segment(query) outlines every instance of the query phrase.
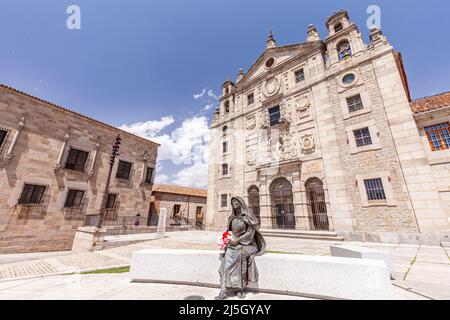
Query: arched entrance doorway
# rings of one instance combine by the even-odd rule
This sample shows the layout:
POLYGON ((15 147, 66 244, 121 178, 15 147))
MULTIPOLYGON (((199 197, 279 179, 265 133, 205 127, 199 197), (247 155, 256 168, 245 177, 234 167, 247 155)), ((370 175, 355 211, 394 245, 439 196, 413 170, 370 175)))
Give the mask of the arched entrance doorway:
POLYGON ((325 195, 323 187, 323 183, 320 179, 316 178, 311 178, 307 180, 305 185, 310 221, 310 226, 312 230, 329 230, 329 221, 327 215, 327 211, 325 199, 325 195))
POLYGON ((285 178, 276 178, 270 186, 270 191, 272 207, 273 217, 274 217, 272 222, 273 226, 278 228, 285 229, 295 229, 296 222, 295 221, 295 217, 293 199, 292 186, 290 182, 285 178))
POLYGON ((260 215, 260 204, 259 189, 255 186, 251 186, 248 190, 248 198, 249 206, 258 220, 260 222, 261 222, 260 215))

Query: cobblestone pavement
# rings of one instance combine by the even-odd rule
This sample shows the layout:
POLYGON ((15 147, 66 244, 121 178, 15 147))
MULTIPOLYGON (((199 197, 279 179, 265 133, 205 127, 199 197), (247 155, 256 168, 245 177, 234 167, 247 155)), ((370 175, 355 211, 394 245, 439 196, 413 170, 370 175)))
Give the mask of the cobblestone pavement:
MULTIPOLYGON (((104 268, 123 265, 129 265, 132 253, 137 250, 148 248, 199 249, 210 250, 216 249, 216 242, 217 232, 190 231, 169 233, 167 238, 149 241, 122 247, 115 248, 93 253, 69 254, 65 251, 59 255, 52 255, 46 258, 1 264, 2 256, 0 254, 0 281, 6 281, 25 277, 47 275, 57 273, 69 273, 87 269, 104 268)), ((426 296, 438 299, 450 299, 450 248, 445 248, 434 246, 403 245, 351 242, 352 245, 358 245, 392 252, 394 273, 394 284, 422 293, 426 296)), ((285 252, 312 255, 330 255, 330 245, 336 242, 330 241, 323 241, 267 237, 267 250, 281 253, 285 252)))

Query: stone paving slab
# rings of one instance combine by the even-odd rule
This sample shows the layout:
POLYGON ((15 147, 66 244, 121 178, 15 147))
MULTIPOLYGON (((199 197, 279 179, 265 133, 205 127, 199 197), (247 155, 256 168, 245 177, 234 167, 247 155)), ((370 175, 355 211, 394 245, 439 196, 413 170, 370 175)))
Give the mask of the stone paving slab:
MULTIPOLYGON (((33 300, 78 300, 82 299, 93 300, 183 300, 186 296, 193 295, 200 295, 211 301, 218 293, 218 289, 187 286, 183 286, 160 284, 151 284, 131 283, 128 272, 122 274, 107 274, 85 275, 57 276, 48 277, 35 280, 18 280, 13 287, 10 282, 8 287, 0 285, 0 300, 14 300, 18 299, 33 300)), ((257 294, 252 293, 248 293, 245 300, 311 300, 311 299, 293 296, 266 294, 261 293, 257 294)), ((238 298, 230 298, 233 300, 238 298)))
MULTIPOLYGON (((113 248, 98 252, 75 254, 64 252, 52 254, 43 258, 11 263, 20 257, 11 257, 11 255, 0 255, 0 261, 11 261, 8 263, 0 263, 0 281, 17 278, 50 274, 62 272, 75 272, 87 269, 106 268, 130 263, 132 252, 147 248, 190 249, 208 250, 216 249, 216 243, 219 232, 191 231, 167 233, 168 238, 148 241, 122 247, 113 248)), ((449 258, 450 248, 435 247, 429 246, 385 244, 357 242, 345 242, 349 244, 392 252, 394 276, 398 281, 403 281, 406 275, 406 281, 410 281, 413 285, 423 284, 422 287, 431 295, 435 289, 438 297, 444 297, 446 288, 441 289, 443 283, 450 283, 450 271, 449 258)), ((343 242, 270 237, 266 239, 268 250, 281 253, 286 252, 310 255, 319 255, 323 256, 330 255, 330 245, 343 242)))

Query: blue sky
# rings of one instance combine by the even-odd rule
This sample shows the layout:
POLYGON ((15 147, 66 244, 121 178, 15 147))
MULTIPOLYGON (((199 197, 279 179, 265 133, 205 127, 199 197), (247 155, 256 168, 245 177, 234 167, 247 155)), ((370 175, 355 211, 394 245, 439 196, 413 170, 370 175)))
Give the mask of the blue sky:
POLYGON ((308 24, 315 24, 323 38, 326 34, 324 22, 332 12, 344 8, 348 10, 352 20, 358 24, 366 42, 368 37, 366 8, 372 3, 381 6, 382 29, 395 48, 402 53, 413 97, 420 97, 450 90, 450 74, 448 30, 450 30, 450 2, 441 0, 415 1, 398 0, 394 1, 338 1, 190 0, 94 0, 33 0, 0 0, 0 82, 38 96, 116 126, 126 125, 175 149, 181 155, 182 165, 166 159, 170 155, 162 156, 158 172, 162 181, 203 186, 206 168, 184 163, 191 149, 207 140, 207 122, 213 109, 205 110, 205 105, 214 105, 222 83, 228 77, 234 78, 240 66, 246 70, 263 51, 269 27, 272 26, 278 45, 304 42, 308 24), (76 3, 81 9, 81 30, 67 30, 66 25, 66 7, 76 3), (141 121, 141 126, 131 126, 141 121))

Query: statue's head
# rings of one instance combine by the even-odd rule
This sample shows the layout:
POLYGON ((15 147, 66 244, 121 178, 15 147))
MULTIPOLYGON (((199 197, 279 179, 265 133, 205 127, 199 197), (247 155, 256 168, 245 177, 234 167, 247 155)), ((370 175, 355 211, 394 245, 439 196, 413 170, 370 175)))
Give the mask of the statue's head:
POLYGON ((242 203, 240 202, 238 198, 234 197, 231 200, 231 205, 235 214, 237 215, 241 215, 242 213, 242 203))

